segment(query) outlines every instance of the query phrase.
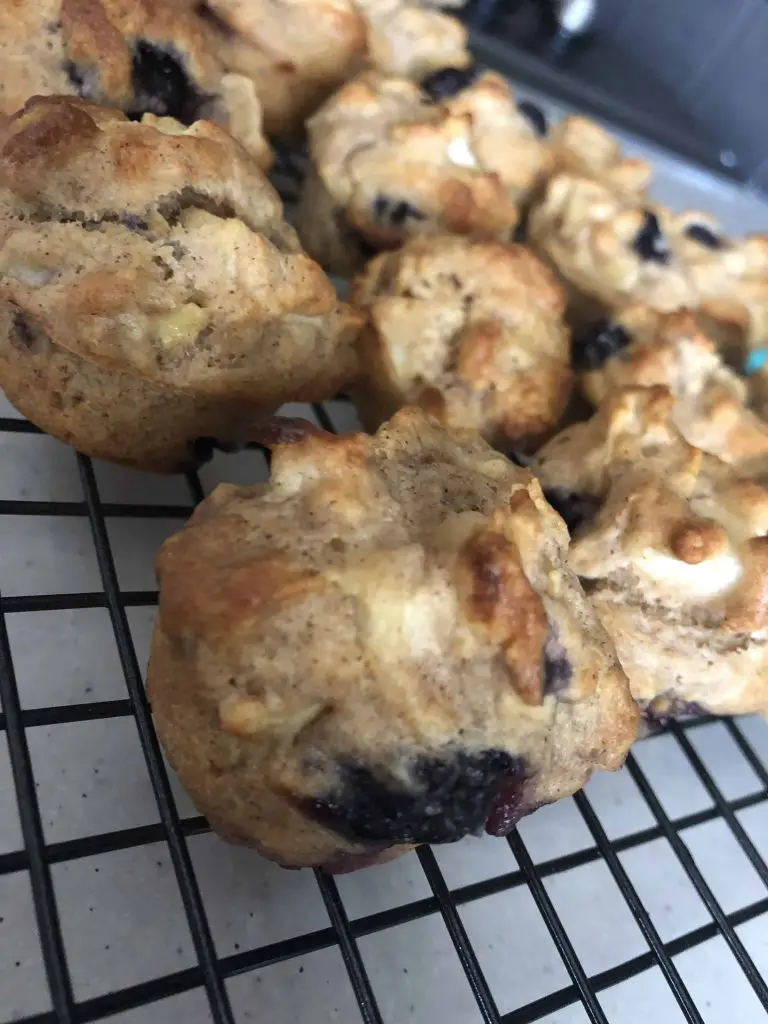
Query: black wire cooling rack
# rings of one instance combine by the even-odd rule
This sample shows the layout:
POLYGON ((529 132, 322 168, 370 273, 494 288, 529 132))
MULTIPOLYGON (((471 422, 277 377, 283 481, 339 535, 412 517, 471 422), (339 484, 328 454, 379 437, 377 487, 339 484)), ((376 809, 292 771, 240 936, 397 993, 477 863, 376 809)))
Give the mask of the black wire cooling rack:
MULTIPOLYGON (((6 733, 25 849, 0 855, 0 876, 25 870, 31 882, 38 933, 51 997, 52 1011, 22 1018, 23 1024, 66 1024, 94 1021, 202 986, 215 1024, 235 1024, 225 982, 233 976, 336 945, 341 952, 363 1022, 377 1024, 383 1020, 358 947, 359 938, 439 912, 476 999, 478 1019, 490 1024, 529 1024, 579 1002, 592 1024, 609 1024, 599 998, 603 990, 658 966, 671 989, 686 1021, 704 1024, 707 1014, 695 1003, 675 963, 676 956, 719 935, 726 942, 763 1008, 768 1012, 768 987, 735 928, 768 912, 768 867, 737 817, 738 812, 768 801, 768 769, 736 720, 722 723, 759 780, 759 791, 732 801, 725 796, 690 740, 690 732, 714 720, 706 718, 669 726, 667 730, 712 799, 710 808, 671 820, 638 760, 631 754, 626 767, 653 816, 655 825, 611 841, 589 798, 582 792, 574 800, 593 841, 589 848, 536 864, 519 832, 507 839, 518 864, 517 870, 451 890, 431 848, 420 848, 418 858, 432 895, 350 921, 335 879, 315 871, 315 878, 330 921, 328 927, 226 956, 217 954, 186 840, 209 829, 202 817, 180 820, 154 729, 126 613, 127 608, 156 604, 155 592, 121 591, 105 517, 183 517, 190 509, 163 505, 131 505, 102 502, 91 460, 76 456, 83 498, 78 502, 0 500, 0 530, 10 516, 87 517, 104 591, 86 593, 0 597, 0 729, 6 733), (167 844, 198 961, 191 967, 77 1003, 74 996, 51 871, 54 864, 163 841, 167 844), (32 727, 133 715, 161 820, 160 823, 46 844, 26 730, 32 727), (6 623, 8 613, 106 607, 111 621, 128 695, 126 699, 22 710, 6 623), (570 977, 570 984, 511 1012, 501 1013, 458 912, 461 905, 521 886, 528 888, 570 977), (601 973, 588 975, 544 884, 546 879, 602 858, 648 943, 648 951, 601 973), (665 837, 710 914, 712 922, 664 942, 620 859, 620 853, 665 837), (726 914, 680 834, 683 830, 717 819, 724 821, 766 888, 766 897, 726 914)), ((1 418, 0 432, 37 433, 36 429, 22 419, 1 418)), ((204 491, 197 473, 188 475, 191 504, 202 499, 204 491)), ((325 406, 313 406, 317 421, 328 430, 335 429, 325 406)))

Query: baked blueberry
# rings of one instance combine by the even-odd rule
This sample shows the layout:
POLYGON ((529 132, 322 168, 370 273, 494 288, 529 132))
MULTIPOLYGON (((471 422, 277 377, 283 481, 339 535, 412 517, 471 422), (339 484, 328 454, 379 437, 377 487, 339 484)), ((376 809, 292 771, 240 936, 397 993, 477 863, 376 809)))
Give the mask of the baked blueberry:
POLYGON ((717 250, 722 248, 725 240, 706 225, 694 223, 685 228, 685 232, 686 236, 707 248, 713 250, 717 250))
POLYGON ((204 98, 191 84, 187 75, 177 58, 170 53, 142 40, 137 43, 132 60, 132 82, 135 100, 132 114, 138 117, 148 112, 161 116, 170 116, 185 124, 191 124, 197 117, 204 98))
POLYGON ((546 116, 539 106, 528 100, 522 100, 517 103, 517 110, 526 118, 537 137, 542 138, 548 135, 549 128, 549 124, 546 116))
POLYGON ((543 691, 545 695, 559 695, 567 689, 571 682, 573 675, 573 666, 559 637, 556 627, 552 626, 544 646, 543 662, 544 684, 543 691))
POLYGON ((33 351, 39 348, 40 335, 40 331, 33 326, 25 315, 19 309, 15 309, 12 317, 11 328, 11 337, 21 348, 29 351, 33 351))
POLYGON ((357 764, 348 763, 339 766, 339 784, 337 789, 323 798, 307 802, 304 807, 306 812, 344 838, 356 841, 379 841, 395 843, 429 843, 452 842, 483 830, 505 780, 522 775, 522 762, 503 751, 491 749, 473 753, 457 750, 442 757, 420 756, 411 763, 407 772, 408 784, 403 777, 357 764))
POLYGON ((378 220, 386 220, 396 226, 403 225, 408 219, 425 220, 427 216, 407 201, 395 201, 382 196, 377 196, 373 203, 373 215, 378 220))
POLYGON ((435 103, 452 97, 472 83, 477 73, 476 67, 473 65, 465 69, 451 68, 443 68, 433 73, 423 80, 420 87, 435 103))
POLYGON ((599 500, 587 494, 574 492, 558 487, 544 488, 544 496, 551 506, 555 509, 564 521, 570 534, 574 533, 581 525, 591 519, 596 512, 600 504, 599 500))
POLYGON ((669 262, 671 254, 668 244, 662 232, 657 215, 651 211, 646 210, 644 223, 632 243, 632 248, 643 260, 664 265, 669 262))
POLYGON ((571 351, 572 363, 575 369, 582 371, 596 370, 602 367, 606 361, 631 344, 631 335, 620 325, 607 318, 601 318, 584 329, 574 332, 572 339, 571 351))

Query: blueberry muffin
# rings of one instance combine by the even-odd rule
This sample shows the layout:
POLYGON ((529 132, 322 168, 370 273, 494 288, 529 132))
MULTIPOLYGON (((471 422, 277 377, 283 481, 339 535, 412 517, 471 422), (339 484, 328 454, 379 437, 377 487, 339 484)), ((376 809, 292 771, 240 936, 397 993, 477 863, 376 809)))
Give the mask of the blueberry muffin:
POLYGON ((165 543, 159 556, 160 606, 148 673, 148 688, 158 731, 172 765, 198 808, 225 838, 250 844, 284 865, 348 869, 402 853, 414 844, 452 842, 469 833, 507 834, 521 815, 581 788, 594 768, 618 769, 637 730, 637 714, 615 654, 566 563, 568 534, 532 476, 489 448, 474 432, 448 432, 417 408, 406 408, 376 434, 329 435, 314 428, 274 427, 270 482, 250 487, 221 486, 198 508, 187 527, 165 543))
POLYGON ((413 238, 402 249, 376 257, 355 281, 348 300, 367 314, 367 323, 360 336, 361 378, 353 393, 362 423, 372 430, 404 404, 419 404, 446 425, 477 430, 489 441, 502 449, 531 450, 555 427, 567 403, 570 389, 569 340, 562 318, 564 303, 562 292, 551 273, 529 251, 518 245, 476 241, 456 236, 413 238))
POLYGON ((673 424, 674 396, 663 386, 610 393, 589 422, 572 425, 547 444, 538 454, 532 467, 551 502, 562 511, 571 531, 569 562, 614 644, 637 702, 651 720, 698 709, 718 714, 768 713, 768 489, 736 468, 688 444, 673 424))
POLYGON ((314 400, 329 396, 357 370, 353 346, 360 319, 336 299, 335 291, 318 266, 303 253, 293 230, 284 222, 280 199, 247 154, 226 131, 204 120, 187 127, 171 119, 145 115, 141 123, 129 121, 121 112, 67 96, 32 99, 0 132, 0 382, 9 400, 36 425, 85 453, 152 470, 169 471, 189 466, 192 443, 199 437, 242 440, 254 422, 287 400, 314 400))
POLYGON ((570 289, 570 313, 577 324, 638 301, 664 313, 683 308, 695 309, 710 318, 716 336, 728 347, 742 347, 768 334, 768 236, 754 235, 741 239, 726 238, 706 214, 688 211, 675 215, 665 208, 646 204, 638 195, 613 188, 602 180, 564 172, 550 179, 543 198, 531 213, 528 224, 530 243, 556 268, 570 289))
POLYGON ((200 119, 212 120, 231 131, 264 169, 270 164, 270 152, 262 134, 262 112, 253 82, 240 75, 227 73, 214 54, 202 24, 181 0, 6 0, 0 6, 0 115, 11 115, 34 95, 74 95, 99 104, 117 107, 136 120, 146 113, 172 117, 186 125, 200 119))
MULTIPOLYGON (((510 240, 518 219, 517 205, 495 167, 485 165, 474 151, 473 117, 465 111, 455 113, 450 104, 435 103, 413 83, 368 71, 346 85, 314 115, 308 124, 311 165, 298 210, 297 227, 308 252, 332 271, 346 276, 356 271, 375 251, 396 248, 413 235, 456 233, 479 239, 510 240)), ((483 89, 506 88, 498 76, 488 74, 478 83, 483 89)))
POLYGON ((398 76, 417 81, 442 68, 467 68, 471 63, 471 57, 467 48, 468 34, 463 24, 455 18, 407 0, 355 0, 367 26, 365 65, 386 75, 398 76))
POLYGON ((265 129, 268 135, 289 136, 300 133, 307 118, 337 86, 352 74, 366 51, 367 25, 352 0, 209 0, 196 6, 196 12, 204 21, 220 60, 229 71, 244 75, 253 81, 263 109, 265 129))
POLYGON ((660 314, 644 304, 636 304, 609 318, 603 318, 574 333, 572 349, 574 366, 584 393, 595 407, 608 395, 627 387, 665 386, 674 394, 673 422, 688 443, 739 467, 744 472, 754 471, 768 478, 768 424, 747 407, 748 391, 745 381, 725 365, 714 342, 707 335, 695 313, 685 310, 660 314))

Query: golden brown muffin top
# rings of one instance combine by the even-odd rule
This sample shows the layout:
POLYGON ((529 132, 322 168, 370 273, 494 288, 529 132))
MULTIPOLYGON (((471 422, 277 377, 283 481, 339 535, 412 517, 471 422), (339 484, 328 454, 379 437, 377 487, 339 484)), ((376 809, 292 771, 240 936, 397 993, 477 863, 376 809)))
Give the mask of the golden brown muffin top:
POLYGON ((266 129, 269 134, 284 135, 302 132, 303 123, 332 90, 352 74, 363 59, 366 50, 367 24, 352 0, 210 0, 209 4, 195 4, 195 12, 202 18, 217 55, 228 70, 247 76, 253 81, 263 108, 266 129))
MULTIPOLYGON (((358 319, 338 302, 333 287, 316 264, 303 254, 293 229, 283 221, 280 198, 248 155, 222 128, 200 121, 188 128, 171 119, 146 115, 141 123, 128 121, 121 112, 63 96, 31 100, 0 132, 0 271, 2 295, 62 346, 105 367, 130 369, 175 386, 247 387, 259 362, 278 377, 295 356, 283 344, 292 327, 314 326, 327 341, 338 329, 354 335, 358 319)), ((316 337, 317 358, 323 349, 316 337)))
POLYGON ((552 274, 529 251, 518 245, 474 241, 456 236, 414 238, 401 249, 375 258, 353 284, 349 302, 367 311, 368 324, 361 337, 364 379, 360 399, 364 419, 366 402, 379 396, 392 406, 420 404, 448 425, 477 429, 489 440, 508 447, 525 447, 553 427, 567 402, 570 382, 568 337, 562 320, 564 297, 552 274))
POLYGON ((544 487, 562 495, 578 495, 595 506, 572 538, 569 563, 582 579, 615 591, 617 600, 660 608, 686 625, 709 626, 727 634, 759 632, 768 624, 768 490, 756 480, 742 475, 737 469, 686 443, 673 423, 674 396, 666 389, 658 386, 609 394, 591 420, 568 427, 540 450, 532 467, 544 487))
MULTIPOLYGON (((366 72, 339 90, 308 123, 312 162, 327 190, 344 212, 346 219, 376 248, 394 247, 412 234, 447 232, 486 237, 508 238, 517 221, 517 209, 495 170, 484 166, 473 151, 472 118, 468 112, 454 113, 450 105, 434 104, 411 82, 366 72)), ((488 87, 494 79, 503 86, 501 78, 483 75, 488 87)))
POLYGON ((261 133, 261 110, 253 83, 240 75, 226 74, 210 45, 204 26, 184 4, 166 0, 10 0, 0 6, 0 112, 11 115, 35 95, 73 95, 105 105, 118 107, 134 117, 149 113, 172 117, 187 125, 198 119, 213 120, 228 128, 264 167, 269 165, 270 153, 261 133))
POLYGON ((468 33, 464 25, 455 18, 439 11, 425 8, 408 0, 355 0, 367 26, 366 65, 385 75, 400 76, 416 81, 441 68, 465 68, 472 62, 468 48, 468 33))
MULTIPOLYGON (((611 648, 565 559, 568 540, 566 528, 544 500, 537 482, 469 432, 447 432, 417 409, 403 409, 376 435, 331 436, 308 426, 276 430, 269 483, 250 487, 220 486, 195 513, 187 528, 165 543, 158 561, 161 594, 158 633, 166 648, 190 656, 189 697, 215 709, 220 730, 238 740, 239 775, 263 766, 265 784, 279 789, 293 805, 316 806, 356 768, 409 797, 425 784, 417 765, 443 761, 456 772, 491 753, 502 774, 522 760, 534 803, 581 784, 592 767, 616 768, 635 734, 637 716, 611 648)), ((357 837, 399 841, 446 840, 483 825, 498 791, 491 786, 472 806, 473 821, 443 821, 444 807, 422 807, 414 822, 394 820, 379 826, 389 832, 357 837)), ((467 792, 479 782, 470 775, 464 780, 467 792)), ((340 814, 344 796, 331 800, 340 814)))

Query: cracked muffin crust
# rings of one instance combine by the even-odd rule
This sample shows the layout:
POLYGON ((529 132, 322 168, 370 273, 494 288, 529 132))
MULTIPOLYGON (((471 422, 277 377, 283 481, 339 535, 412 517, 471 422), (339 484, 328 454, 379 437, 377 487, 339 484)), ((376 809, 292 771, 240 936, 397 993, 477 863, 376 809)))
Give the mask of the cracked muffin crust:
MULTIPOLYGON (((367 71, 338 91, 308 122, 311 164, 297 213, 297 227, 308 252, 331 270, 344 276, 356 272, 374 251, 396 248, 413 235, 453 233, 488 239, 510 240, 519 215, 496 170, 483 166, 472 152, 472 119, 467 113, 454 114, 449 104, 434 104, 416 85, 367 71)), ((494 75, 485 75, 489 83, 502 80, 494 75)))
POLYGON ((341 83, 351 76, 366 51, 366 23, 352 0, 209 0, 195 6, 196 13, 203 19, 218 56, 228 71, 244 75, 253 81, 263 110, 265 129, 268 135, 291 136, 301 132, 305 120, 341 83))
POLYGON ((286 866, 318 865, 344 871, 402 853, 415 843, 454 841, 471 832, 508 833, 521 815, 581 788, 594 768, 618 769, 637 730, 637 713, 610 645, 565 561, 568 535, 532 477, 489 448, 474 432, 448 432, 415 407, 402 410, 376 435, 329 435, 306 424, 276 421, 269 483, 250 487, 220 486, 197 510, 186 528, 166 542, 159 557, 160 601, 147 682, 156 723, 165 750, 197 807, 226 838, 252 845, 286 866))
POLYGON ((360 318, 341 302, 320 268, 303 253, 293 230, 284 222, 279 198, 248 155, 223 129, 202 120, 187 128, 172 119, 146 115, 141 124, 128 121, 121 112, 66 97, 32 99, 0 133, 0 381, 9 400, 33 422, 56 437, 93 456, 154 470, 177 470, 191 464, 191 442, 202 436, 237 442, 255 421, 288 400, 314 400, 329 396, 355 372, 354 342, 360 318))
POLYGON ((748 391, 746 382, 725 365, 714 342, 708 336, 694 312, 686 310, 660 314, 644 304, 635 304, 608 318, 602 318, 573 335, 573 363, 585 396, 597 407, 608 395, 627 387, 665 386, 674 394, 673 422, 688 443, 739 467, 743 473, 754 472, 768 479, 768 424, 747 407, 748 391))
POLYGON ((564 172, 549 180, 543 199, 532 210, 528 223, 528 238, 533 248, 549 260, 570 288, 570 314, 577 324, 639 301, 663 313, 683 308, 695 309, 711 319, 711 328, 727 347, 741 349, 768 335, 768 236, 755 234, 741 239, 726 238, 708 215, 694 210, 675 214, 663 207, 648 205, 641 197, 609 187, 604 181, 564 172))
POLYGON ((476 429, 490 442, 503 449, 526 450, 536 446, 556 425, 568 401, 571 378, 568 335, 562 320, 564 297, 552 274, 523 246, 440 236, 411 239, 401 250, 376 257, 353 283, 349 303, 365 311, 368 320, 360 336, 361 377, 352 393, 362 422, 371 431, 402 405, 418 404, 448 426, 476 429))
POLYGON ((0 114, 12 115, 35 95, 72 95, 103 105, 117 107, 136 120, 146 113, 172 117, 186 125, 201 119, 214 121, 231 131, 265 170, 271 162, 270 150, 262 134, 262 112, 253 82, 239 74, 227 74, 212 51, 203 25, 184 4, 172 0, 5 0, 0 6, 0 114))
POLYGON ((697 707, 716 714, 768 713, 768 489, 730 465, 686 443, 673 424, 674 396, 664 387, 625 390, 607 397, 591 420, 567 428, 540 450, 532 466, 551 502, 571 517, 570 567, 577 573, 592 604, 615 645, 635 698, 651 720, 697 707))

